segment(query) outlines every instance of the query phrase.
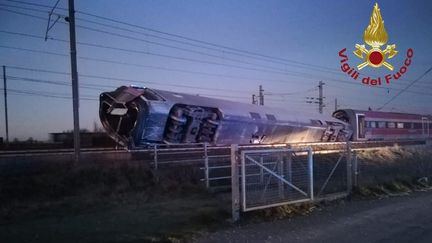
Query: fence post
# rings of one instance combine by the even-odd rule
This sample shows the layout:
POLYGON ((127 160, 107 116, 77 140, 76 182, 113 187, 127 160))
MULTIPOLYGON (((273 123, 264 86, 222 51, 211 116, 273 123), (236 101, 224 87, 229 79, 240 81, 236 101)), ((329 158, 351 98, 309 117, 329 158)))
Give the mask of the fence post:
MULTIPOLYGON (((277 168, 279 176, 282 176, 280 177, 285 178, 284 173, 284 162, 282 154, 281 153, 278 157, 277 162, 277 168)), ((278 180, 278 189, 279 197, 282 198, 284 197, 284 182, 282 180, 278 180)))
POLYGON ((346 154, 347 152, 347 191, 348 195, 351 194, 352 190, 352 177, 353 179, 352 170, 352 157, 351 144, 349 140, 347 143, 346 150, 347 148, 346 154))
POLYGON ((204 143, 204 157, 205 173, 205 179, 206 187, 208 190, 210 186, 209 175, 209 160, 208 156, 207 143, 204 143))
MULTIPOLYGON (((264 171, 262 167, 260 167, 260 182, 261 184, 264 183, 264 171)), ((263 162, 263 158, 264 157, 260 156, 260 164, 263 165, 264 161, 263 162)))
POLYGON ((313 157, 312 148, 310 147, 307 148, 308 154, 308 162, 309 178, 310 188, 309 186, 310 197, 313 202, 314 198, 314 192, 313 169, 313 157))
POLYGON ((358 161, 357 152, 355 151, 353 151, 353 159, 352 157, 353 164, 352 162, 353 168, 353 187, 358 187, 358 173, 359 175, 358 168, 358 161))
POLYGON ((286 159, 285 166, 286 168, 285 177, 287 181, 292 182, 292 158, 293 160, 292 156, 293 152, 292 150, 287 154, 286 159))
POLYGON ((239 185, 238 156, 238 145, 232 143, 231 148, 231 174, 232 196, 232 220, 235 222, 239 220, 240 216, 240 194, 239 185))
POLYGON ((154 148, 154 169, 157 170, 158 170, 158 155, 157 150, 157 146, 155 143, 154 148))

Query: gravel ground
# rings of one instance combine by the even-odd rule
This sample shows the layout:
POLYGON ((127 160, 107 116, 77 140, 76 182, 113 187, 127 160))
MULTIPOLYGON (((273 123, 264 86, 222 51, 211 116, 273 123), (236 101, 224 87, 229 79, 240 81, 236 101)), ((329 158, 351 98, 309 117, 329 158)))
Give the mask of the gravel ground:
POLYGON ((416 192, 409 195, 393 197, 383 199, 342 201, 337 204, 321 208, 307 216, 298 216, 291 218, 269 222, 236 226, 230 229, 207 234, 196 240, 197 243, 220 242, 226 243, 231 242, 348 242, 432 242, 432 191, 416 192))

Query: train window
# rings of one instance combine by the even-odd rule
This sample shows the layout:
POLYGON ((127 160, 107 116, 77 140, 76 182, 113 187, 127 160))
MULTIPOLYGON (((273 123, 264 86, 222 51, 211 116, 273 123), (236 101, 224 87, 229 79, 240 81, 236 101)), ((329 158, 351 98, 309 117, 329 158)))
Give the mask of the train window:
POLYGON ((386 128, 386 122, 381 121, 376 123, 378 123, 378 126, 376 127, 381 128, 386 128))
POLYGON ((387 128, 396 128, 396 126, 395 122, 387 122, 387 128))
POLYGON ((404 126, 403 128, 407 129, 411 129, 412 127, 412 123, 408 123, 406 122, 405 121, 404 126))
POLYGON ((422 129, 422 123, 413 123, 413 128, 416 129, 422 129))
POLYGON ((401 129, 404 128, 404 123, 402 122, 398 122, 397 124, 397 128, 401 129))
POLYGON ((261 118, 260 114, 254 112, 250 112, 250 114, 252 118, 252 119, 256 120, 260 120, 261 118))
POLYGON ((266 114, 267 119, 270 121, 276 121, 276 117, 274 115, 270 114, 266 114))
POLYGON ((377 126, 376 122, 374 121, 370 121, 366 123, 367 127, 370 128, 376 128, 377 126))

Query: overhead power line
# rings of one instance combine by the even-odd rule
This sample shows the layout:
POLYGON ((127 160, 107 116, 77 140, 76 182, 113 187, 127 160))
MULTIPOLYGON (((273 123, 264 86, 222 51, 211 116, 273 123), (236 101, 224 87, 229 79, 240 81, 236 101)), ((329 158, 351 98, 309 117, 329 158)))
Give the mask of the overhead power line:
POLYGON ((292 95, 303 94, 311 92, 316 90, 319 88, 310 88, 312 89, 302 90, 304 91, 289 92, 283 93, 271 92, 267 92, 263 93, 266 95, 275 96, 288 96, 292 95))
MULTIPOLYGON (((81 25, 77 25, 77 27, 83 29, 95 32, 106 34, 113 36, 124 38, 132 40, 144 42, 148 44, 151 44, 168 48, 182 51, 201 55, 219 59, 223 59, 225 61, 230 61, 243 64, 255 66, 259 66, 259 67, 277 71, 282 72, 286 72, 286 70, 280 68, 276 68, 271 66, 264 65, 231 58, 224 56, 212 54, 200 51, 197 51, 185 48, 169 45, 153 41, 146 40, 141 38, 137 38, 132 36, 125 35, 107 31, 97 29, 81 25)), ((336 74, 340 74, 343 75, 343 74, 339 72, 336 74)), ((204 62, 201 59, 200 62, 204 62)), ((211 63, 214 64, 216 63, 211 63)))
MULTIPOLYGON (((13 76, 9 76, 8 74, 7 78, 11 80, 15 80, 29 82, 46 84, 53 85, 67 86, 71 86, 71 82, 61 81, 55 81, 43 79, 39 79, 23 77, 13 76)), ((80 86, 80 88, 87 89, 96 90, 101 91, 107 88, 117 88, 117 86, 107 85, 100 85, 83 83, 80 86)))
MULTIPOLYGON (((49 14, 49 10, 44 10, 32 8, 20 6, 16 6, 8 4, 0 3, 0 7, 6 7, 15 9, 24 10, 35 12, 47 14, 48 12, 49 14)), ((20 14, 22 13, 20 12, 16 12, 20 14)))
MULTIPOLYGON (((104 76, 81 73, 80 74, 81 77, 97 79, 110 80, 116 81, 124 83, 125 82, 139 83, 146 84, 153 84, 161 86, 169 86, 179 88, 185 88, 202 90, 219 91, 229 92, 244 93, 250 93, 242 90, 225 89, 219 88, 206 88, 202 87, 185 85, 175 84, 169 84, 158 82, 150 81, 134 80, 127 78, 119 78, 104 76)), ((71 74, 67 72, 62 72, 50 70, 40 69, 29 68, 14 66, 8 66, 9 69, 25 70, 28 71, 38 72, 54 74, 65 75, 67 76, 71 74)), ((85 83, 85 85, 90 85, 87 83, 85 83)))
MULTIPOLYGON (((48 5, 46 5, 38 3, 34 3, 25 1, 13 0, 4 0, 6 1, 16 3, 22 4, 30 6, 34 6, 48 8, 52 8, 52 6, 48 5)), ((68 9, 67 8, 57 7, 57 9, 64 10, 64 11, 68 11, 68 9)))
MULTIPOLYGON (((128 29, 118 26, 111 25, 83 18, 76 18, 79 20, 111 28, 135 33, 178 43, 197 47, 220 52, 227 54, 242 56, 247 58, 251 58, 263 61, 277 63, 283 65, 295 66, 301 68, 313 69, 316 68, 334 72, 335 74, 339 74, 338 69, 307 63, 297 61, 258 53, 246 50, 243 50, 205 41, 199 40, 181 35, 173 34, 163 31, 145 27, 126 22, 105 17, 82 11, 77 11, 77 13, 113 23, 119 24, 139 29, 169 36, 176 38, 185 40, 190 42, 183 41, 150 34, 128 29), (195 43, 199 43, 203 45, 193 44, 195 43)), ((8 1, 27 5, 51 8, 51 6, 40 4, 34 4, 22 1, 18 1, 8 0, 8 1)), ((59 8, 57 9, 67 10, 65 9, 59 8)))
MULTIPOLYGON (((85 56, 78 56, 79 59, 84 60, 102 63, 106 63, 122 65, 156 69, 173 72, 177 72, 208 76, 214 76, 212 77, 235 79, 235 80, 262 81, 264 78, 249 77, 243 76, 212 73, 196 71, 174 68, 163 67, 161 66, 147 65, 135 63, 116 61, 98 58, 89 57, 85 56)), ((16 50, 51 55, 55 56, 68 57, 68 55, 63 53, 53 52, 42 50, 38 50, 26 48, 16 47, 12 46, 0 45, 0 49, 1 48, 16 50)), ((288 82, 297 82, 296 80, 292 81, 265 78, 266 81, 275 82, 287 83, 288 82)), ((277 95, 281 96, 295 94, 299 92, 289 92, 287 93, 265 93, 271 95, 277 95)), ((424 95, 432 95, 431 93, 420 92, 414 91, 407 91, 413 93, 424 95)), ((427 89, 431 89, 432 87, 426 86, 417 86, 418 88, 427 89)), ((303 77, 310 80, 315 79, 312 77, 303 77)), ((227 92, 234 91, 231 89, 226 89, 227 92)), ((338 86, 331 86, 343 89, 346 89, 338 86)), ((394 88, 397 92, 399 90, 394 88)), ((354 83, 347 83, 350 84, 356 84, 354 83)), ((331 78, 330 81, 334 81, 331 78)), ((381 87, 383 89, 387 88, 381 87)), ((343 82, 342 80, 339 82, 343 82)), ((313 91, 313 89, 310 90, 313 91)))
MULTIPOLYGON (((40 79, 24 77, 8 75, 7 77, 11 80, 15 80, 29 82, 48 84, 52 85, 71 86, 70 82, 62 81, 57 81, 44 79, 40 79)), ((106 90, 106 88, 116 88, 119 86, 94 84, 82 82, 79 88, 101 91, 101 92, 106 90)), ((13 69, 30 71, 50 73, 55 74, 59 74, 67 76, 70 73, 64 72, 60 72, 48 70, 33 69, 20 67, 8 66, 8 69, 13 69)), ((222 95, 202 93, 197 93, 197 95, 209 96, 209 97, 232 98, 249 99, 249 96, 244 96, 222 95)), ((81 75, 85 77, 108 79, 112 79, 114 78, 100 76, 88 75, 81 75)), ((286 99, 274 99, 268 98, 270 99, 266 99, 270 101, 282 102, 286 102, 286 99)), ((147 82, 134 80, 135 83, 149 83, 147 82)), ((116 81, 120 81, 124 82, 123 79, 113 79, 116 81)), ((214 89, 208 88, 209 89, 203 88, 205 90, 209 90, 214 91, 214 89)), ((192 87, 195 88, 200 88, 198 87, 192 87)), ((61 95, 63 94, 58 94, 61 95)))
MULTIPOLYGON (((256 68, 246 67, 235 65, 211 62, 194 59, 180 57, 160 54, 147 52, 147 51, 134 50, 123 48, 119 48, 90 43, 78 42, 78 44, 87 46, 103 48, 104 49, 110 49, 132 53, 138 53, 157 56, 176 59, 190 61, 199 63, 203 63, 212 64, 230 67, 249 70, 259 71, 263 72, 274 73, 292 76, 295 76, 309 79, 319 77, 305 73, 297 72, 288 72, 286 73, 256 68)), ((44 39, 44 37, 25 33, 13 32, 12 31, 0 30, 0 32, 8 34, 28 37, 40 39, 44 39)), ((364 86, 360 83, 348 82, 343 80, 328 78, 326 78, 327 81, 353 85, 357 85, 364 86)), ((69 42, 65 40, 54 38, 50 39, 61 42, 69 42)), ((419 94, 428 95, 432 95, 432 94, 428 93, 419 92, 414 92, 419 94)), ((384 89, 389 89, 381 86, 375 88, 384 89)), ((408 91, 413 93, 414 91, 408 91)), ((397 90, 399 89, 391 88, 397 90)))
POLYGON ((190 41, 199 43, 224 49, 233 51, 237 53, 245 53, 253 56, 258 57, 266 58, 272 60, 277 60, 283 62, 286 64, 294 64, 303 65, 309 68, 314 67, 325 69, 332 71, 338 70, 340 69, 335 69, 318 65, 311 64, 285 58, 272 56, 270 55, 259 53, 252 51, 240 49, 218 44, 189 37, 182 35, 170 33, 156 29, 142 26, 135 24, 129 23, 124 21, 106 17, 87 12, 83 11, 77 11, 78 13, 100 19, 112 22, 145 30, 174 37, 190 41))
MULTIPOLYGON (((219 56, 183 48, 178 47, 150 41, 130 36, 127 36, 116 33, 91 28, 84 26, 80 26, 92 31, 97 31, 103 33, 139 40, 152 44, 164 46, 170 48, 176 48, 176 49, 209 56, 220 58, 228 60, 240 62, 251 65, 258 65, 252 63, 230 58, 226 58, 219 56)), ((139 32, 124 28, 101 23, 86 19, 83 19, 84 22, 88 22, 101 25, 115 29, 119 29, 132 32, 141 34, 147 36, 151 36, 156 38, 160 38, 171 41, 184 44, 191 44, 191 43, 186 42, 167 38, 153 35, 146 33, 139 32)), ((336 69, 329 68, 317 65, 302 63, 303 66, 296 66, 302 68, 307 68, 308 70, 312 70, 340 75, 344 75, 340 72, 335 72, 336 69)), ((270 69, 277 70, 284 72, 288 72, 287 75, 289 75, 305 77, 305 75, 310 75, 309 73, 305 73, 289 71, 282 69, 275 68, 267 66, 260 66, 265 67, 270 69)), ((210 48, 203 46, 199 46, 192 44, 192 46, 196 46, 202 48, 210 49, 227 53, 227 51, 225 50, 210 48)), ((46 19, 37 16, 20 13, 26 16, 38 18, 44 20, 46 19)), ((293 64, 281 63, 279 60, 278 64, 289 65, 293 64)), ((320 78, 322 77, 313 76, 315 77, 309 77, 312 79, 320 78)), ((14 2, 24 3, 26 2, 20 1, 11 1, 14 2)), ((246 56, 246 57, 257 59, 257 57, 246 56)), ((404 85, 400 82, 394 85, 404 85)), ((238 55, 240 53, 230 53, 234 55, 238 55)), ((11 11, 14 13, 21 14, 15 11, 11 11)), ((390 88, 380 87, 383 88, 388 89, 390 88)), ((61 41, 58 38, 57 41, 61 41)), ((405 81, 404 79, 399 81, 405 81)), ((64 24, 68 24, 63 22, 62 22, 64 24)), ((150 54, 146 53, 149 55, 154 55, 150 54)))
MULTIPOLYGON (((116 26, 109 25, 86 19, 76 18, 79 20, 115 29, 126 31, 143 35, 147 37, 151 37, 173 42, 196 47, 220 52, 223 55, 216 55, 192 50, 147 40, 140 38, 133 37, 107 31, 97 29, 81 25, 76 27, 102 33, 103 33, 125 38, 147 42, 147 43, 162 46, 169 48, 174 48, 180 50, 187 51, 192 53, 204 55, 222 59, 254 65, 253 63, 243 61, 236 59, 228 58, 226 54, 236 55, 244 57, 268 62, 275 63, 286 66, 293 66, 299 68, 306 68, 309 70, 313 70, 320 71, 327 70, 324 72, 331 72, 338 75, 344 75, 339 72, 337 72, 333 69, 317 65, 307 64, 298 64, 286 63, 278 61, 274 61, 252 56, 234 52, 204 46, 182 41, 172 39, 155 35, 135 31, 116 26)), ((45 17, 42 17, 7 9, 1 9, 0 7, 0 11, 4 11, 35 18, 41 20, 46 21, 45 17)), ((24 9, 31 10, 39 12, 46 12, 39 10, 35 9, 23 8, 24 9)), ((286 71, 283 69, 279 69, 267 66, 268 68, 282 71, 286 71)), ((12 7, 20 9, 20 7, 12 6, 12 7)), ((64 17, 66 16, 55 13, 60 16, 64 17)), ((68 24, 63 22, 59 22, 63 24, 68 24)), ((5 5, 7 7, 11 5, 5 5)))
MULTIPOLYGON (((49 98, 55 98, 68 99, 72 99, 72 96, 68 94, 55 93, 49 92, 38 91, 30 90, 25 90, 9 89, 8 87, 7 91, 11 93, 20 94, 24 94, 34 96, 39 96, 49 98)), ((97 98, 87 97, 80 97, 80 100, 91 100, 98 101, 98 99, 97 98)), ((0 90, 4 90, 3 88, 0 90)))
POLYGON ((431 70, 432 72, 432 65, 430 68, 425 71, 425 72, 403 89, 401 90, 395 95, 380 107, 377 109, 380 110, 386 106, 386 105, 390 103, 403 93, 405 92, 412 86, 417 82, 427 75, 431 70))
MULTIPOLYGON (((239 69, 269 73, 279 74, 284 75, 298 76, 303 77, 303 75, 309 75, 306 73, 290 71, 276 71, 270 70, 263 68, 256 68, 236 65, 230 64, 221 63, 210 61, 191 58, 162 54, 153 52, 123 48, 116 47, 100 44, 91 43, 87 42, 77 42, 78 45, 85 46, 93 47, 112 50, 120 51, 129 53, 149 55, 154 56, 178 60, 191 62, 204 64, 208 64, 227 67, 239 69)), ((41 36, 30 34, 10 31, 0 30, 1 33, 3 33, 39 39, 44 39, 46 38, 41 36)), ((49 39, 55 41, 66 43, 68 43, 68 40, 50 37, 49 39)))
MULTIPOLYGON (((173 68, 159 66, 149 65, 127 62, 116 61, 98 58, 89 57, 85 56, 78 56, 79 59, 96 62, 122 65, 131 66, 141 67, 154 69, 158 69, 166 71, 178 72, 201 75, 218 77, 219 78, 227 78, 239 80, 239 79, 251 81, 260 81, 264 80, 272 82, 278 82, 282 83, 293 82, 301 82, 295 80, 291 81, 279 79, 260 78, 243 76, 222 74, 197 71, 187 70, 183 69, 173 68)), ((38 50, 26 48, 9 46, 4 45, 0 45, 0 48, 3 48, 23 51, 51 55, 57 56, 68 57, 68 55, 61 53, 53 52, 42 50, 38 50)))
MULTIPOLYGON (((277 60, 288 63, 294 63, 302 65, 306 65, 310 66, 310 64, 300 62, 283 58, 277 57, 272 56, 250 51, 231 47, 192 38, 182 35, 170 33, 152 28, 150 28, 138 25, 115 19, 102 16, 79 10, 75 11, 80 14, 111 22, 140 29, 173 37, 185 40, 219 48, 233 51, 237 53, 244 53, 248 54, 252 56, 256 56, 265 58, 270 59, 277 60)), ((51 8, 51 6, 47 5, 31 3, 23 1, 13 0, 5 0, 7 1, 22 4, 33 6, 43 7, 47 8, 51 8)), ((58 7, 58 9, 66 10, 68 9, 58 7)))

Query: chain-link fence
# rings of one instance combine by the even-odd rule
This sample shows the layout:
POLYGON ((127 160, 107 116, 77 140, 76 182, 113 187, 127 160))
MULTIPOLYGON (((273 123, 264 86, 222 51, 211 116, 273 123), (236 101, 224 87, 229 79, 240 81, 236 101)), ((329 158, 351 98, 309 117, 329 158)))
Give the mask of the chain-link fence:
POLYGON ((301 202, 308 201, 313 199, 312 176, 312 150, 275 149, 273 150, 251 150, 241 151, 241 181, 242 203, 243 211, 247 211, 289 203, 301 202))
POLYGON ((315 152, 313 160, 314 164, 314 190, 316 199, 324 199, 334 197, 341 197, 345 196, 350 192, 351 188, 351 156, 348 151, 337 152, 325 153, 315 152))

